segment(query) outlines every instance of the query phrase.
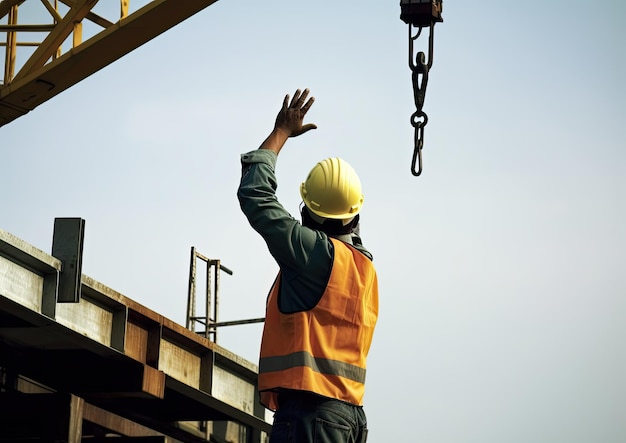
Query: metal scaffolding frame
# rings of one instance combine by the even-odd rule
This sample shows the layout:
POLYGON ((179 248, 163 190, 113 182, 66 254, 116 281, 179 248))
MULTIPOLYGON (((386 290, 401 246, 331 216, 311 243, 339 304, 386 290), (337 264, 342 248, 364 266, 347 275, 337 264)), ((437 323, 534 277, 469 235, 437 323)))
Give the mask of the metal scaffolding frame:
POLYGON ((219 302, 220 280, 220 270, 232 276, 233 271, 222 265, 220 259, 211 259, 198 252, 196 248, 192 246, 191 251, 190 269, 188 291, 186 327, 191 330, 217 343, 217 331, 219 327, 258 323, 264 322, 265 318, 257 318, 242 320, 218 322, 219 302), (196 316, 197 299, 196 295, 197 285, 197 260, 203 261, 206 265, 204 292, 205 312, 203 316, 196 316), (204 330, 200 331, 196 331, 196 324, 204 325, 204 330))

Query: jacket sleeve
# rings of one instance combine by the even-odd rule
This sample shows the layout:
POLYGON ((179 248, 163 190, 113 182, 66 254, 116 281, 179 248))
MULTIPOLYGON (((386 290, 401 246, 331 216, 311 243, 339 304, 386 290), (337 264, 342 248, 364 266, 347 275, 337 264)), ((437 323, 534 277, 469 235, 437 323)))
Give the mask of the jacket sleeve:
POLYGON ((325 234, 302 226, 281 204, 276 197, 277 182, 275 172, 277 154, 263 148, 241 155, 242 175, 237 194, 240 206, 253 229, 259 233, 265 241, 271 254, 281 269, 283 289, 280 293, 290 300, 279 302, 285 311, 303 310, 314 306, 324 290, 332 263, 332 244, 325 234))

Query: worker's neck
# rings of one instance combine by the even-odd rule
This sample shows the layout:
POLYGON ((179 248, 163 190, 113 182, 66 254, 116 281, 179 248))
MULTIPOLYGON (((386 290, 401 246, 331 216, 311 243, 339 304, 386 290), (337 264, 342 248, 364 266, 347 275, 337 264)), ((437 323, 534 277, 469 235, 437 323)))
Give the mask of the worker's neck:
POLYGON ((331 237, 339 240, 343 242, 348 244, 353 245, 352 236, 351 234, 327 234, 331 237))

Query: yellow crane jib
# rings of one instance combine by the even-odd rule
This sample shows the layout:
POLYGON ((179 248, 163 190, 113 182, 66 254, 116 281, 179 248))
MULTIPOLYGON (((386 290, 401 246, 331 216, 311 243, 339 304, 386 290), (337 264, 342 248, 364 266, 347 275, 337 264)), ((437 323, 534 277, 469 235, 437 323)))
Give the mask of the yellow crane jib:
POLYGON ((0 128, 31 111, 41 104, 117 60, 217 1, 213 0, 149 0, 137 3, 136 7, 128 0, 100 2, 105 8, 99 13, 94 9, 99 0, 42 0, 38 2, 26 2, 22 0, 0 0, 0 93, 0 128), (18 14, 19 8, 33 8, 35 14, 29 9, 30 14, 18 14), (24 41, 21 36, 30 37, 35 41, 24 41), (83 32, 83 22, 90 23, 83 32), (37 22, 31 22, 37 16, 37 22))

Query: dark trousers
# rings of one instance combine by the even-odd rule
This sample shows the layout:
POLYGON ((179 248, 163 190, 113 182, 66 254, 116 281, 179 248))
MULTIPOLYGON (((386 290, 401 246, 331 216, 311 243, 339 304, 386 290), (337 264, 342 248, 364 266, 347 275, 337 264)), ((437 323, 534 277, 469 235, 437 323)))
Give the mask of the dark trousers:
POLYGON ((275 414, 273 426, 270 436, 270 443, 365 443, 367 438, 367 426, 366 417, 362 407, 304 392, 291 391, 287 393, 281 393, 278 398, 279 408, 275 414))

